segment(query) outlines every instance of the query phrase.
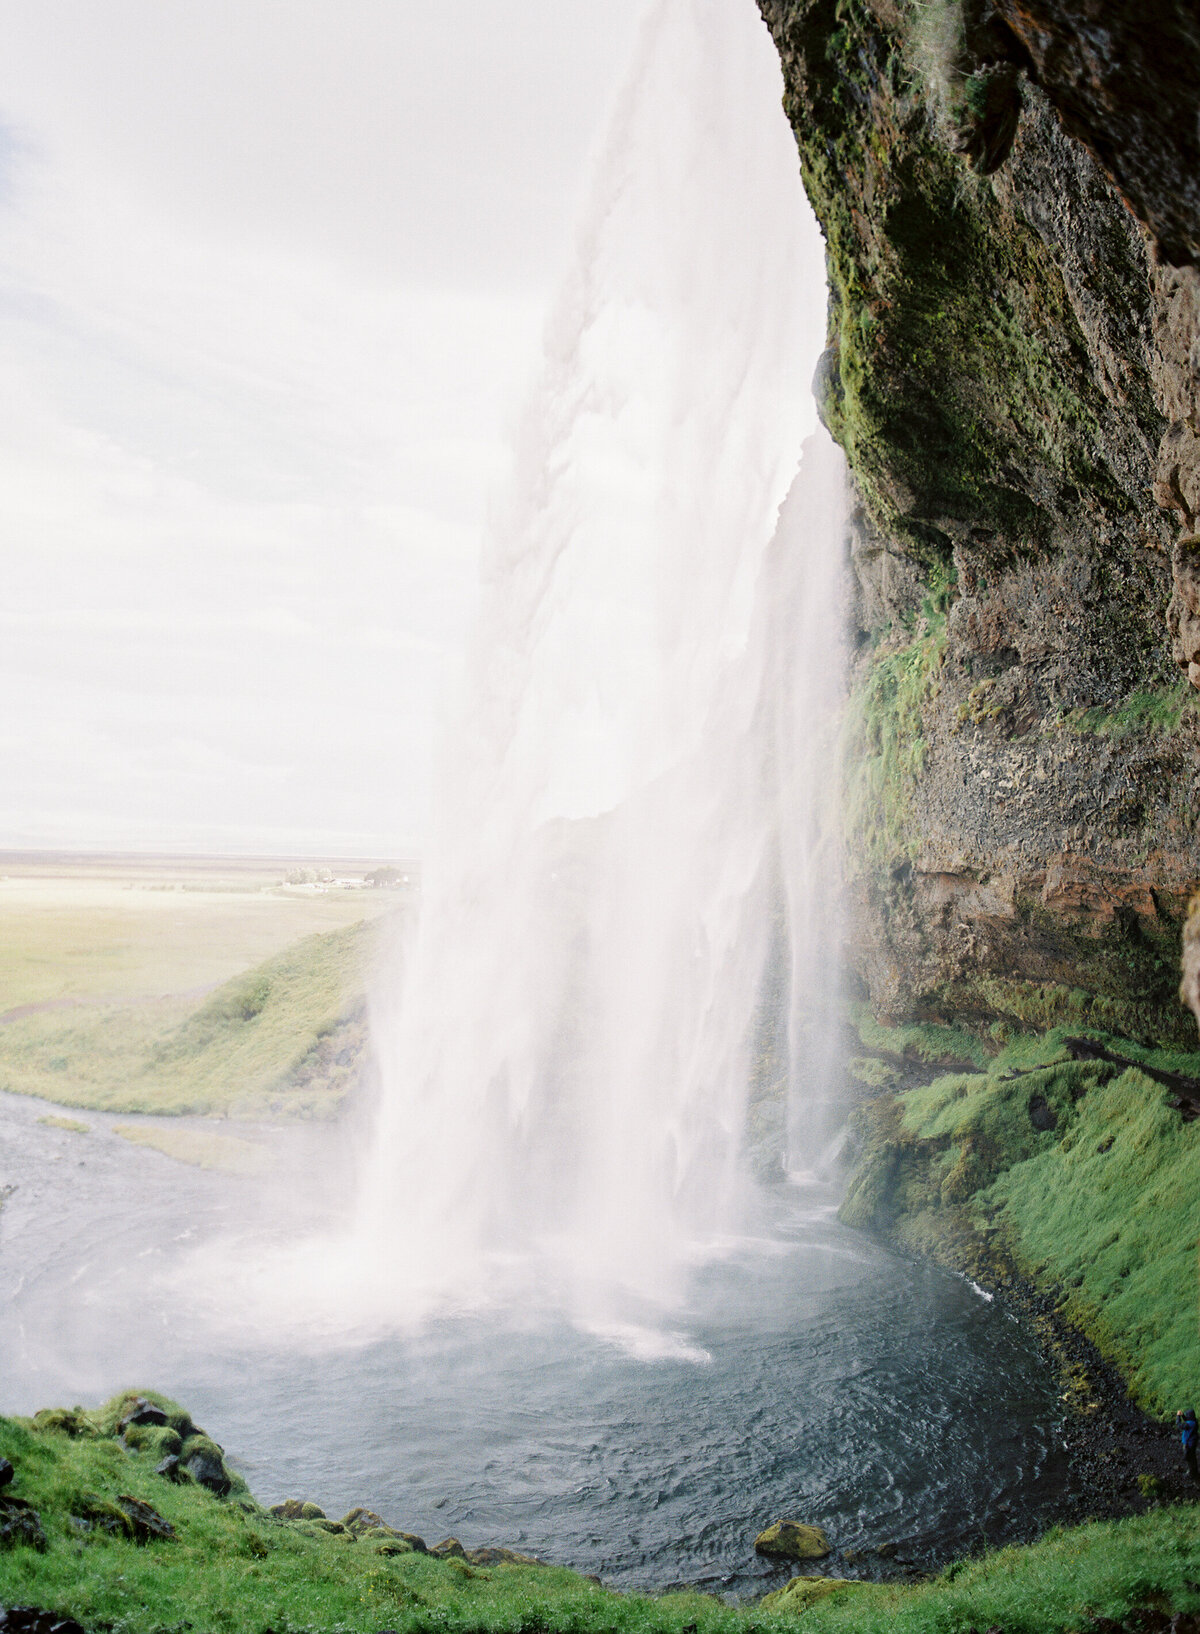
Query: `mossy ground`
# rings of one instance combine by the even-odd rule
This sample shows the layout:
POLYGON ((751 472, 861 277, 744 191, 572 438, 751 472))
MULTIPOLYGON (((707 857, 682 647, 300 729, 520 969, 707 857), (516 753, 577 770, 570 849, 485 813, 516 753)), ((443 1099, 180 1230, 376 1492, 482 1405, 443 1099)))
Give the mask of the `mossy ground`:
MULTIPOLYGON (((395 1539, 325 1532, 320 1523, 283 1521, 259 1507, 240 1484, 223 1500, 194 1484, 176 1485, 153 1473, 160 1443, 150 1435, 135 1449, 113 1439, 128 1396, 93 1413, 69 1409, 34 1421, 0 1418, 0 1451, 17 1469, 10 1493, 35 1505, 49 1545, 43 1553, 25 1545, 0 1553, 0 1604, 34 1604, 76 1617, 85 1627, 120 1634, 177 1634, 186 1628, 224 1634, 370 1634, 383 1628, 401 1631, 463 1630, 491 1634, 608 1634, 746 1634, 794 1627, 797 1614, 784 1606, 732 1605, 694 1591, 656 1596, 614 1593, 565 1568, 508 1564, 484 1566, 397 1549, 395 1539), (175 1530, 176 1537, 137 1544, 121 1532, 119 1498, 148 1502, 175 1530), (91 1514, 115 1523, 83 1529, 71 1517, 91 1514)), ((1049 1534, 1037 1543, 955 1565, 923 1585, 863 1584, 831 1595, 802 1613, 809 1631, 854 1629, 857 1634, 936 1634, 997 1624, 1011 1634, 1077 1629, 1090 1616, 1122 1617, 1137 1606, 1200 1610, 1200 1506, 1190 1506, 1049 1534)), ((154 1397, 186 1433, 192 1422, 176 1404, 154 1397)))
POLYGON ((0 1027, 0 1089, 37 1096, 71 1106, 128 1112, 330 1115, 353 1080, 363 1033, 362 1009, 367 967, 375 944, 376 926, 366 921, 301 939, 278 955, 222 985, 206 999, 151 1005, 101 1005, 41 1012, 0 1027))
MULTIPOLYGON (((1091 1339, 1128 1381, 1133 1398, 1149 1412, 1166 1416, 1200 1391, 1200 1313, 1197 1300, 1197 1238, 1200 1231, 1200 1123, 1186 1124, 1168 1103, 1170 1090, 1135 1067, 1071 1059, 1062 1029, 1011 1038, 980 1072, 946 1074, 897 1094, 884 1094, 858 1113, 861 1150, 842 1210, 847 1222, 894 1235, 913 1246, 985 1272, 994 1247, 1035 1287, 1057 1294, 1060 1316, 1091 1339)), ((1200 1056, 1150 1049, 1128 1040, 1091 1034, 1123 1056, 1159 1069, 1200 1077, 1200 1056)))

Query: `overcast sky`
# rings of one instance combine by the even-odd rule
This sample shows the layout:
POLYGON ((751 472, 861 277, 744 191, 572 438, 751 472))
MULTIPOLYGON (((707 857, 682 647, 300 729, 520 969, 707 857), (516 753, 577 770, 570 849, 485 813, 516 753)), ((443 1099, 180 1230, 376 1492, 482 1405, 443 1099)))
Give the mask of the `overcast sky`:
POLYGON ((438 692, 469 615, 480 527, 525 383, 534 374, 541 321, 567 247, 592 147, 630 48, 643 0, 24 0, 5 9, 0 39, 0 471, 0 845, 311 851, 390 855, 421 845, 438 692))

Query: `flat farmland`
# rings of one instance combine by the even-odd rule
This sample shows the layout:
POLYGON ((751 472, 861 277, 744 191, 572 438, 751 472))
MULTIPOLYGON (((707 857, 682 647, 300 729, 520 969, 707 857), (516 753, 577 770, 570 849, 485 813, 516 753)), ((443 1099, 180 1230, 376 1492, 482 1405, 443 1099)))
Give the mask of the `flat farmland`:
POLYGON ((302 937, 343 928, 395 908, 400 891, 285 885, 289 872, 327 867, 339 877, 361 878, 375 863, 302 863, 286 859, 25 858, 0 855, 0 1018, 26 1006, 68 1002, 127 1003, 172 996, 194 996, 269 958, 302 937))
POLYGON ((138 1113, 204 1113, 221 1116, 332 1117, 361 1074, 366 1044, 364 998, 384 928, 402 918, 413 900, 413 887, 371 888, 359 883, 376 863, 296 863, 287 859, 5 858, 0 863, 0 1089, 79 1107, 138 1113), (296 875, 332 874, 315 881, 296 875))

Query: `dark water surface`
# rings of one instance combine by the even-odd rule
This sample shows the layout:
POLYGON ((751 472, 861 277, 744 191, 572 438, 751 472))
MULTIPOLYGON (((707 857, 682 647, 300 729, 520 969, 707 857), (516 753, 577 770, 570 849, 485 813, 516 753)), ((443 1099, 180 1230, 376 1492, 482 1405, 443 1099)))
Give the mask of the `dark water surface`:
POLYGON ((255 1186, 184 1166, 112 1136, 109 1119, 85 1112, 87 1137, 39 1125, 45 1104, 0 1095, 0 1182, 18 1186, 0 1217, 0 1408, 11 1413, 80 1400, 90 1404, 128 1385, 158 1388, 181 1399, 229 1451, 259 1499, 312 1498, 335 1517, 359 1503, 428 1538, 512 1545, 632 1588, 694 1583, 732 1594, 761 1592, 785 1576, 753 1555, 754 1534, 782 1515, 825 1525, 838 1551, 865 1551, 848 1570, 873 1576, 896 1568, 875 1552, 880 1544, 926 1568, 992 1541, 1029 1537, 1063 1510, 1068 1478, 1055 1386, 1023 1328, 961 1279, 897 1257, 835 1222, 831 1193, 786 1190, 770 1204, 770 1238, 742 1242, 698 1274, 689 1306, 670 1323, 710 1360, 641 1360, 544 1312, 464 1316, 434 1324, 421 1334, 315 1351, 289 1340, 218 1337, 187 1317, 186 1291, 165 1304, 156 1293, 162 1268, 193 1244, 244 1222, 255 1186))

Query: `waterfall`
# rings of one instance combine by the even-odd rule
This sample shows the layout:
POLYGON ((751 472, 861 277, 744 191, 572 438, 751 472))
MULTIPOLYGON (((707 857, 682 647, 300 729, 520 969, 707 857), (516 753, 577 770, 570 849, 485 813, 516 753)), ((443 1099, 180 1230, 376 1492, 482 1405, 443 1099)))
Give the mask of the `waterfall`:
MULTIPOLYGON (((782 872, 790 933, 793 1049, 814 1104, 826 1092, 811 1016, 829 997, 829 862, 821 804, 834 784, 828 726, 836 706, 835 583, 840 561, 840 464, 820 432, 780 518, 802 441, 816 421, 806 386, 824 339, 824 291, 816 228, 804 206, 775 54, 751 0, 661 0, 651 9, 613 119, 516 447, 513 478, 485 543, 480 613, 443 762, 436 832, 425 859, 420 919, 373 997, 372 1023, 383 1094, 361 1181, 355 1231, 377 1300, 403 1318, 537 1288, 586 1323, 630 1334, 684 1298, 688 1267, 738 1230, 746 1191, 740 1154, 754 1033, 782 872)), ((797 1115, 793 1143, 809 1139, 797 1115)))

